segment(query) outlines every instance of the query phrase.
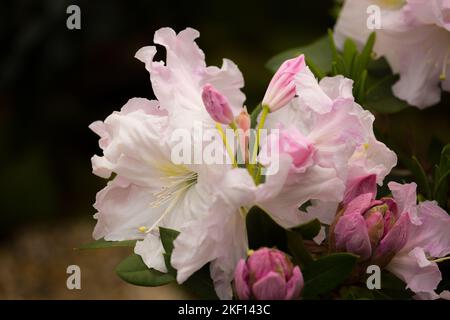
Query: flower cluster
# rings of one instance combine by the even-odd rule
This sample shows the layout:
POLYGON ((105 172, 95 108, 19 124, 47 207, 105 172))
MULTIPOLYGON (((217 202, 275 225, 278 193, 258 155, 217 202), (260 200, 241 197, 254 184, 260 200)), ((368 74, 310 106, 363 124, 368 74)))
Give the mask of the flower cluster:
POLYGON ((94 238, 110 241, 137 240, 134 250, 148 268, 167 273, 175 268, 177 282, 181 284, 208 263, 218 298, 229 299, 233 296, 233 281, 237 298, 245 299, 299 299, 304 284, 302 272, 282 251, 265 248, 257 250, 247 258, 249 250, 246 220, 249 210, 256 206, 262 209, 281 227, 289 229, 316 218, 331 227, 322 229, 315 240, 320 243, 326 236, 331 252, 349 252, 359 256, 358 263, 378 264, 397 275, 421 297, 433 298, 441 276, 433 259, 450 254, 450 218, 432 202, 417 203, 413 185, 389 184, 394 197, 376 200, 376 184, 382 185, 384 178, 398 162, 395 153, 375 138, 373 130, 374 116, 356 103, 352 93, 352 81, 341 76, 325 77, 318 81, 307 66, 303 55, 284 62, 269 83, 254 127, 244 104, 245 97, 241 90, 244 84, 242 74, 234 63, 224 58, 222 68, 206 65, 204 54, 194 41, 200 34, 189 27, 177 34, 168 27, 155 32, 154 43, 166 47, 167 61, 154 61, 156 46, 142 47, 135 55, 148 69, 155 99, 131 98, 121 110, 89 126, 100 138, 101 156, 93 156, 92 163, 94 174, 109 180, 106 187, 97 194, 94 238), (196 140, 181 152, 214 150, 228 160, 221 163, 209 163, 195 159, 181 163, 173 158, 179 147, 175 138, 181 131, 194 137, 200 129, 217 133, 206 145, 196 140), (179 231, 167 262, 167 249, 161 240, 160 227, 179 231))

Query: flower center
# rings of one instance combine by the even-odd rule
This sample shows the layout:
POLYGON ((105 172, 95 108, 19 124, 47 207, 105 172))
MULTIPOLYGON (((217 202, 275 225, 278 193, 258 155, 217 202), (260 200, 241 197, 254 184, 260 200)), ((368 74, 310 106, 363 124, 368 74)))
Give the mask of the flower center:
POLYGON ((153 208, 158 207, 164 204, 169 203, 167 207, 157 220, 151 227, 142 226, 137 229, 142 233, 150 233, 163 219, 173 208, 183 194, 192 186, 196 184, 198 176, 197 173, 190 170, 184 165, 177 165, 170 163, 172 164, 166 164, 158 167, 162 174, 161 179, 166 182, 160 191, 153 193, 156 198, 150 205, 153 208))

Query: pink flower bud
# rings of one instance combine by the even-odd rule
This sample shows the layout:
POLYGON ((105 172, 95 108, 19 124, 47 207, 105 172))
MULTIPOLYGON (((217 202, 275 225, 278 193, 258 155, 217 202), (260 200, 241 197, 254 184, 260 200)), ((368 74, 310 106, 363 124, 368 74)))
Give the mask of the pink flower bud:
POLYGON ((305 66, 304 56, 302 55, 295 58, 285 61, 279 68, 273 77, 268 87, 261 105, 268 106, 271 112, 273 112, 283 107, 292 100, 296 93, 296 86, 294 82, 295 77, 305 66))
POLYGON ((235 121, 237 125, 237 128, 240 129, 239 136, 239 141, 241 154, 246 164, 249 160, 249 136, 250 132, 249 131, 251 127, 251 120, 249 115, 246 109, 244 107, 244 110, 236 117, 235 121))
POLYGON ((374 200, 376 192, 375 179, 375 175, 368 175, 357 179, 348 185, 342 208, 330 228, 330 249, 333 251, 345 251, 359 255, 361 261, 369 261, 382 267, 388 264, 393 257, 405 244, 409 221, 409 214, 404 214, 398 218, 397 205, 392 198, 384 198, 380 200, 374 200))
POLYGON ((236 117, 235 121, 236 120, 237 127, 245 132, 250 129, 251 125, 251 121, 250 116, 245 108, 241 111, 241 113, 236 117))
POLYGON ((206 84, 203 88, 202 97, 203 102, 206 109, 209 114, 214 121, 224 124, 230 124, 233 120, 234 117, 230 106, 226 97, 219 92, 210 84, 206 84))
POLYGON ((236 268, 234 282, 236 293, 239 299, 244 300, 254 299, 259 300, 288 300, 300 298, 299 297, 304 284, 303 277, 299 267, 293 265, 287 256, 282 252, 276 249, 262 248, 253 253, 247 260, 240 260, 236 268))
POLYGON ((372 199, 375 199, 376 195, 376 174, 370 174, 356 178, 349 182, 347 186, 345 191, 343 203, 347 204, 357 196, 362 194, 369 193, 372 195, 372 199))

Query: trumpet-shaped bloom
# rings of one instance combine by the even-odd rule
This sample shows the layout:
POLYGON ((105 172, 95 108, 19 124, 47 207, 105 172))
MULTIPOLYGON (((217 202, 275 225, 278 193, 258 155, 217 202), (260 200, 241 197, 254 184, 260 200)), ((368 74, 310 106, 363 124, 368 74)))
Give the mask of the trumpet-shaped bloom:
POLYGON ((393 86, 393 91, 396 96, 421 109, 434 105, 440 101, 441 90, 450 91, 450 70, 447 66, 450 62, 450 5, 448 1, 434 0, 383 1, 378 0, 346 0, 339 19, 335 27, 336 42, 341 49, 347 36, 357 41, 360 46, 365 42, 369 33, 376 30, 377 38, 374 50, 379 56, 385 56, 394 73, 398 73, 400 77, 399 81, 393 86), (367 8, 371 5, 376 5, 381 8, 380 17, 380 29, 370 30, 367 26, 367 8))
MULTIPOLYGON (((167 50, 166 63, 152 61, 157 49, 153 46, 140 49, 135 56, 146 63, 157 102, 139 98, 131 99, 121 110, 110 115, 104 122, 96 121, 89 127, 100 136, 100 145, 104 155, 92 157, 93 172, 103 178, 110 178, 114 172, 115 176, 102 191, 98 193, 95 205, 97 224, 94 231, 94 239, 104 238, 112 241, 138 239, 134 252, 140 255, 147 266, 165 272, 166 268, 162 253, 163 249, 159 238, 158 227, 162 226, 181 231, 184 225, 209 212, 226 215, 232 208, 228 204, 236 200, 226 197, 224 190, 229 190, 227 186, 218 189, 217 181, 226 180, 226 176, 234 172, 229 164, 215 165, 179 163, 172 160, 172 152, 174 144, 171 138, 175 129, 184 128, 192 131, 197 122, 203 127, 212 127, 214 123, 203 105, 202 96, 203 87, 207 84, 213 85, 226 97, 232 112, 239 115, 245 97, 240 90, 243 85, 243 77, 235 65, 226 59, 221 69, 206 66, 203 53, 194 41, 198 36, 198 32, 188 28, 177 35, 172 29, 164 28, 155 33, 155 43, 163 45, 167 50), (217 198, 223 199, 223 206, 217 204, 217 198)), ((216 141, 218 152, 225 153, 222 141, 216 141)))
POLYGON ((288 227, 307 221, 313 217, 319 217, 325 223, 331 223, 333 217, 328 210, 324 210, 323 218, 319 215, 320 209, 313 212, 304 213, 297 209, 311 199, 317 206, 336 206, 342 200, 348 179, 363 173, 375 173, 380 184, 396 162, 396 155, 374 137, 372 126, 374 116, 355 103, 352 93, 352 81, 341 76, 321 79, 320 84, 307 67, 296 77, 297 97, 289 105, 267 117, 266 128, 280 128, 280 134, 276 137, 270 135, 263 143, 261 159, 266 166, 264 155, 273 143, 273 139, 278 139, 279 169, 277 173, 267 176, 265 184, 258 187, 257 201, 260 206, 270 213, 279 224, 288 227))

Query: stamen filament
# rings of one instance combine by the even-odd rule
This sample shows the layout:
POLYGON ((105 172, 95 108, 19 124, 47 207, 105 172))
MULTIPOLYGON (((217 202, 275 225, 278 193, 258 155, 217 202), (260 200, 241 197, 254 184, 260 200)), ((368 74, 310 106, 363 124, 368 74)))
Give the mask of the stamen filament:
POLYGON ((437 263, 442 262, 448 260, 450 260, 450 255, 449 257, 445 257, 432 260, 429 261, 437 263))
MULTIPOLYGON (((222 139, 226 149, 232 161, 232 164, 235 169, 237 166, 237 165, 234 154, 231 148, 227 142, 226 136, 221 125, 221 124, 216 122, 216 127, 222 139)), ((237 127, 234 126, 234 128, 232 127, 233 129, 237 127)), ((231 127, 231 124, 230 125, 231 127)))

